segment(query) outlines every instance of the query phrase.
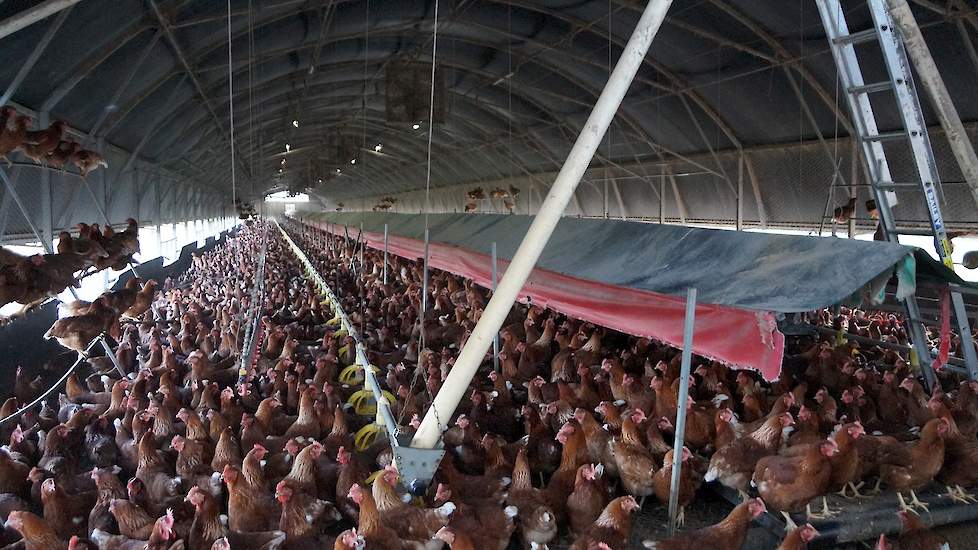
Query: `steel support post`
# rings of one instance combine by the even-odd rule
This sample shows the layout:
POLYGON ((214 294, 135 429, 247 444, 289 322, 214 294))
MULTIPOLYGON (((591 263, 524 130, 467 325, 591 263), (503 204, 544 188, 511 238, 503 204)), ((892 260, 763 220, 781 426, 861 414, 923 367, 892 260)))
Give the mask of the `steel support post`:
POLYGON ((667 168, 667 176, 670 182, 671 187, 674 194, 680 218, 681 224, 686 224, 688 216, 688 212, 686 206, 679 189, 676 178, 672 172, 671 168, 667 168))
POLYGON ((688 402, 689 381, 691 368, 692 344, 695 325, 695 310, 697 298, 697 288, 688 288, 684 322, 684 333, 678 401, 678 409, 675 427, 675 438, 673 450, 673 462, 668 509, 669 518, 668 533, 670 537, 675 533, 678 508, 679 484, 681 475, 682 459, 688 402))
MULTIPOLYGON (((495 293, 497 285, 497 278, 498 274, 497 269, 497 244, 494 240, 491 245, 491 279, 492 291, 495 293)), ((499 332, 497 331, 493 338, 493 363, 494 371, 498 373, 499 371, 499 350, 500 346, 499 341, 499 332)))
MULTIPOLYGON (((860 161, 861 157, 859 149, 859 144, 857 140, 851 140, 851 153, 852 158, 850 180, 850 197, 858 197, 858 186, 860 161)), ((848 238, 855 238, 856 228, 856 215, 850 216, 848 224, 848 238)))
POLYGON ((664 225, 666 220, 665 215, 665 179, 664 175, 660 176, 659 185, 659 223, 664 225))
POLYGON ((736 231, 743 231, 743 206, 744 160, 743 152, 738 157, 738 174, 737 185, 736 208, 736 231))
POLYGON ((978 380, 978 355, 976 352, 972 335, 970 324, 962 295, 957 292, 950 292, 951 299, 955 317, 957 321, 963 358, 967 368, 970 380, 978 380))
MULTIPOLYGON (((51 180, 51 171, 39 167, 40 173, 40 181, 39 190, 41 202, 41 214, 40 219, 41 231, 43 239, 49 245, 53 245, 53 228, 52 205, 51 180)), ((49 113, 42 111, 39 115, 39 120, 40 126, 46 128, 50 122, 49 113)))
POLYGON ((767 219, 766 210, 762 198, 759 181, 751 158, 749 155, 745 155, 745 165, 752 188, 752 190, 757 208, 759 221, 762 228, 766 228, 767 224, 767 219))

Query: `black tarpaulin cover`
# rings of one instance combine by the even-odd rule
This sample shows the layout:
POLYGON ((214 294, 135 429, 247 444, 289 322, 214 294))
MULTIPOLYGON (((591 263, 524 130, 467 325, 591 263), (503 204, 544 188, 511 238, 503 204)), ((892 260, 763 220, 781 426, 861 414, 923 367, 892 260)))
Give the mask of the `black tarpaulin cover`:
MULTIPOLYGON (((684 296, 688 287, 697 287, 699 302, 763 311, 786 312, 808 311, 839 303, 885 272, 889 272, 908 255, 916 254, 918 272, 960 283, 959 279, 916 248, 893 243, 709 229, 616 220, 562 218, 538 262, 538 267, 573 277, 674 296, 684 296)), ((495 240, 500 259, 511 259, 533 218, 515 215, 430 214, 429 221, 430 240, 487 253, 495 240)), ((390 234, 416 239, 424 239, 424 216, 386 213, 324 213, 307 216, 311 221, 336 223, 351 227, 352 238, 362 222, 366 232, 382 232, 387 222, 390 234)))

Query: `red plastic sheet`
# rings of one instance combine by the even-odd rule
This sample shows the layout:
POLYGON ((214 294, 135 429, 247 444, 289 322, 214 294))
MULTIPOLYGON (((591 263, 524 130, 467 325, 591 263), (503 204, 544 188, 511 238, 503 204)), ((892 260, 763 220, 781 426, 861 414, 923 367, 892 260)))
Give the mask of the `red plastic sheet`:
MULTIPOLYGON (((652 338, 677 347, 682 347, 685 298, 610 285, 537 268, 533 270, 520 296, 520 301, 531 300, 533 304, 549 308, 570 316, 629 334, 652 338)), ((694 353, 737 367, 757 369, 767 381, 779 377, 784 350, 784 336, 777 329, 773 314, 707 304, 697 304, 693 348, 694 353)), ((491 255, 433 241, 429 245, 429 262, 431 266, 469 279, 486 288, 491 287, 491 255)), ((390 254, 413 260, 423 258, 424 244, 421 240, 388 235, 388 250, 390 254)), ((370 248, 383 249, 383 234, 364 231, 363 237, 370 248)), ((510 263, 499 258, 498 265, 500 279, 510 263)), ((333 234, 344 236, 344 226, 328 225, 333 234)), ((327 231, 327 223, 319 222, 313 224, 323 231, 327 231)), ((354 239, 360 229, 350 227, 348 233, 354 239)))

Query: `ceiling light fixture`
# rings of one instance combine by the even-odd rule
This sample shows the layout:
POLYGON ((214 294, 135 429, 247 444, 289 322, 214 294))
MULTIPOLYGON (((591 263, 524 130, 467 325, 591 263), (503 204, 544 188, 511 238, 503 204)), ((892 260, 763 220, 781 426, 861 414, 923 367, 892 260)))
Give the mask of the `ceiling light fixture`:
POLYGON ((291 149, 291 148, 290 144, 286 143, 285 146, 286 153, 287 151, 288 153, 291 149))
POLYGON ((354 158, 350 160, 350 164, 353 165, 355 165, 358 159, 354 158))
POLYGON ((336 171, 337 174, 342 174, 341 169, 337 168, 336 171))
POLYGON ((411 127, 415 130, 418 130, 420 127, 420 123, 416 123, 411 127))
POLYGON ((296 128, 300 127, 299 126, 299 121, 296 119, 295 118, 292 122, 292 125, 296 128))
POLYGON ((374 148, 374 149, 376 152, 380 152, 382 150, 383 146, 382 144, 378 143, 374 148))

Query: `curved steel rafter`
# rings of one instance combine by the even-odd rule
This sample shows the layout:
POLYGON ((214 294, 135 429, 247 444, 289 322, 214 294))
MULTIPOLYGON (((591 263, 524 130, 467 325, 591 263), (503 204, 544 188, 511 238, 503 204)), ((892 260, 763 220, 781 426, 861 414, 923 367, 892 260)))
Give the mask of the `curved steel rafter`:
MULTIPOLYGON (((549 113, 550 120, 558 120, 562 115, 553 111, 547 106, 537 101, 526 98, 525 101, 530 104, 532 104, 541 112, 549 113)), ((186 126, 187 130, 180 136, 173 140, 175 142, 183 141, 186 136, 196 125, 192 123, 192 124, 186 126)), ((486 79, 492 78, 494 75, 483 72, 481 76, 486 79)), ((473 104, 485 111, 485 108, 477 103, 473 104)))
MULTIPOLYGON (((641 10, 645 0, 613 0, 604 17, 604 5, 556 5, 536 0, 464 0, 445 10, 439 24, 438 64, 446 70, 446 104, 453 105, 452 116, 435 130, 432 186, 464 184, 473 181, 524 175, 545 187, 549 184, 533 173, 549 166, 558 168, 578 124, 601 90, 604 53, 620 51, 626 38, 614 32, 628 26, 612 15, 623 8, 641 10), (495 25, 502 6, 511 6, 517 26, 495 25), (512 53, 511 72, 506 66, 506 54, 512 53)), ((254 12, 237 9, 233 15, 236 147, 262 164, 266 173, 283 134, 299 150, 291 178, 306 178, 322 124, 333 124, 332 134, 360 136, 366 123, 368 135, 384 142, 397 157, 376 157, 344 170, 344 180, 362 181, 362 192, 405 192, 421 185, 426 159, 426 140, 399 126, 384 124, 382 69, 395 59, 426 61, 430 51, 431 3, 404 10, 371 10, 370 29, 363 29, 363 2, 288 0, 271 6, 262 1, 254 12), (300 100, 304 119, 300 129, 278 128, 300 100), (258 42, 256 59, 248 60, 244 47, 252 30, 258 42), (264 64, 251 89, 239 85, 258 64, 264 64), (257 119, 252 123, 238 112, 253 108, 257 119)), ((178 18, 188 0, 143 0, 144 13, 134 18, 128 11, 97 45, 80 44, 83 55, 37 99, 41 111, 61 111, 77 104, 86 79, 116 67, 121 56, 140 54, 147 63, 136 79, 136 67, 123 67, 119 79, 106 81, 106 98, 93 98, 114 108, 99 112, 88 139, 133 135, 119 130, 138 124, 148 129, 131 144, 187 175, 225 185, 228 66, 222 58, 227 42, 227 17, 221 4, 194 6, 195 16, 178 18), (161 113, 150 112, 172 93, 173 107, 161 113), (171 89, 174 76, 192 79, 171 89)), ((634 82, 638 90, 621 106, 614 133, 628 143, 613 154, 603 148, 594 160, 625 175, 648 177, 647 165, 678 160, 729 180, 737 174, 719 161, 724 147, 746 148, 721 110, 726 104, 705 93, 701 79, 662 57, 647 56, 634 82), (668 105, 676 128, 659 129, 643 109, 647 101, 668 97, 679 98, 668 105)), ((760 71, 781 69, 819 136, 832 115, 850 132, 849 115, 837 105, 830 84, 821 84, 816 67, 777 32, 768 29, 748 6, 731 0, 707 0, 700 4, 716 22, 704 23, 690 9, 675 11, 663 24, 690 37, 682 44, 692 56, 709 47, 736 53, 760 71), (719 33, 734 26, 739 41, 719 33)), ((960 0, 910 0, 957 26, 978 22, 960 0)))
MULTIPOLYGON (((423 144, 421 139, 409 140, 410 132, 394 127, 386 126, 375 121, 383 121, 383 113, 368 109, 372 136, 378 136, 383 141, 399 143, 398 150, 414 150, 418 157, 423 157, 423 144)), ((350 126, 345 133, 360 138, 362 129, 358 127, 362 122, 362 118, 344 117, 341 121, 348 121, 350 126)), ((309 111, 314 113, 336 111, 346 112, 350 110, 341 105, 328 105, 309 111)), ((435 159, 436 164, 440 164, 452 169, 451 160, 447 157, 435 159)), ((434 144, 437 149, 443 149, 446 153, 451 150, 448 143, 442 144, 440 139, 434 144)), ((320 132, 318 125, 309 125, 310 129, 306 130, 302 135, 308 135, 320 132)), ((305 141, 297 141, 295 145, 297 150, 301 147, 309 147, 305 141)), ((185 148, 194 149, 193 143, 187 143, 185 148)), ((329 128, 332 133, 341 133, 334 128, 329 128)), ((301 156, 301 152, 298 152, 295 156, 301 156)), ((318 141, 314 140, 312 146, 318 141)), ((358 113, 362 116, 362 110, 358 113)))
MULTIPOLYGON (((294 15, 294 13, 289 14, 273 13, 268 18, 260 19, 254 24, 259 28, 264 25, 271 24, 294 15)), ((213 45, 202 48, 198 48, 191 56, 195 59, 201 59, 207 56, 209 52, 221 45, 215 40, 213 45)), ((728 125, 723 125, 716 113, 704 108, 704 110, 711 119, 715 120, 727 136, 732 138, 733 134, 728 125)), ((551 16, 555 16, 559 15, 557 11, 544 8, 540 6, 532 6, 526 9, 533 9, 551 16)), ((247 29, 245 24, 242 24, 243 29, 239 30, 236 35, 240 38, 245 35, 247 29)), ((577 82, 577 78, 573 75, 569 75, 565 73, 562 76, 569 79, 570 82, 577 82)), ((706 105, 700 98, 694 98, 693 101, 702 108, 706 105)), ((478 25, 478 21, 469 21, 458 24, 461 26, 467 24, 474 25, 478 25)), ((599 33, 588 25, 587 31, 593 32, 602 36, 606 36, 605 34, 599 33)), ((378 29, 373 31, 374 35, 380 34, 384 33, 385 29, 378 29)), ((575 58, 579 61, 586 58, 586 56, 576 54, 575 58)), ((460 40, 465 40, 466 37, 460 36, 452 36, 453 39, 460 40)), ((126 114, 130 109, 124 108, 119 111, 126 114)), ((709 35, 708 31, 704 31, 699 34, 709 35)), ((142 94, 140 100, 145 98, 148 94, 142 94)), ((304 47, 314 47, 311 43, 304 47)), ((176 21, 175 25, 181 24, 176 21)), ((549 92, 545 90, 540 93, 549 92)), ((562 18, 566 21, 566 17, 562 18)), ((337 39, 342 41, 342 38, 337 39)), ((219 81, 218 86, 221 86, 219 81)), ((484 46, 488 44, 483 43, 484 46)))
MULTIPOLYGON (((835 96, 826 89, 802 62, 794 62, 795 57, 778 39, 742 10, 726 0, 706 0, 711 4, 715 6, 743 25, 765 42, 777 53, 779 65, 787 71, 795 71, 816 93, 826 108, 830 110, 844 127, 849 134, 853 134, 853 127, 849 116, 836 101, 835 96)), ((799 101, 803 103, 807 100, 799 96, 799 101)))

